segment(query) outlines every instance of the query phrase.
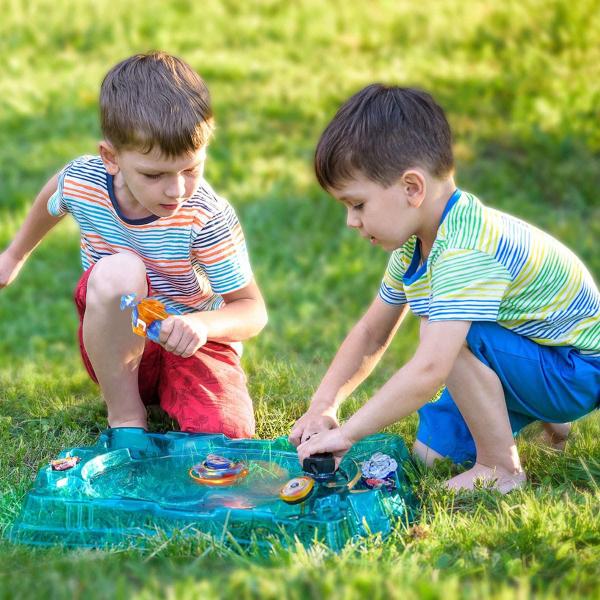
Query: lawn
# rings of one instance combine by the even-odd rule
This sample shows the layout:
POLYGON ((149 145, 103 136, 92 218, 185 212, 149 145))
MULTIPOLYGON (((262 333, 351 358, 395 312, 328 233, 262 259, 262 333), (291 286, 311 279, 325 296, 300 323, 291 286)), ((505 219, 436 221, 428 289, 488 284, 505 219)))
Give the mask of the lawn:
MULTIPOLYGON (((597 281, 600 275, 600 170, 600 5, 597 0, 507 0, 501 3, 467 0, 328 1, 136 0, 120 3, 103 0, 0 0, 0 249, 7 245, 41 185, 70 158, 95 151, 98 138, 97 92, 104 73, 118 60, 135 52, 160 48, 183 56, 206 80, 212 92, 218 127, 207 165, 207 179, 235 205, 244 226, 255 272, 270 308, 268 329, 246 345, 245 359, 261 437, 284 435, 303 410, 339 343, 375 294, 388 257, 345 228, 344 211, 318 188, 312 172, 312 155, 318 136, 341 102, 360 87, 374 80, 426 87, 446 109, 455 134, 458 184, 492 205, 526 219, 558 237, 585 261, 597 281)), ((446 463, 424 472, 416 490, 423 505, 414 526, 399 525, 389 541, 370 540, 334 555, 324 549, 276 548, 268 555, 231 548, 213 540, 167 540, 144 552, 128 549, 97 551, 34 550, 0 541, 0 596, 8 598, 195 598, 199 597, 298 598, 590 598, 600 594, 600 420, 597 413, 576 424, 565 453, 558 454, 542 446, 535 426, 518 440, 531 479, 526 487, 505 497, 484 491, 452 498, 441 487, 450 470, 446 463)), ((102 399, 82 369, 75 340, 76 320, 70 294, 79 274, 77 228, 66 219, 33 255, 14 285, 0 293, 0 533, 13 521, 39 467, 67 446, 91 444, 107 423, 102 399)), ((344 405, 345 416, 370 396, 411 354, 416 342, 416 320, 408 319, 373 376, 344 405)), ((412 443, 417 420, 412 417, 391 429, 412 443)))

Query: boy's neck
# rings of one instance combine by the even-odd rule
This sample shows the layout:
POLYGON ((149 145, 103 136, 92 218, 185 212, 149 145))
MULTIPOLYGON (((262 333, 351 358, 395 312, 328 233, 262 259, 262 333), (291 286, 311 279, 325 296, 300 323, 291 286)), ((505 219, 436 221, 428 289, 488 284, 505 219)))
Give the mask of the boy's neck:
POLYGON ((434 243, 444 211, 448 201, 456 189, 456 185, 453 178, 451 177, 443 180, 433 180, 428 181, 428 190, 427 195, 424 201, 425 215, 422 225, 416 233, 421 245, 421 252, 423 257, 427 257, 434 243))
POLYGON ((119 171, 113 178, 113 192, 121 213, 128 219, 142 219, 153 215, 154 214, 140 204, 133 196, 130 191, 121 173, 119 171))

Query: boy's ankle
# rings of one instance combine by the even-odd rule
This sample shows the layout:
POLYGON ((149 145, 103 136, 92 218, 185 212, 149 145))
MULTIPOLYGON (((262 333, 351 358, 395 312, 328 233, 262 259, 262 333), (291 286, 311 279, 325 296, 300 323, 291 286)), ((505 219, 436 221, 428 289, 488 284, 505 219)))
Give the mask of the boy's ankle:
POLYGON ((122 428, 126 427, 131 428, 141 428, 147 430, 148 428, 146 419, 135 418, 129 419, 117 419, 109 419, 109 427, 114 429, 115 428, 122 428))

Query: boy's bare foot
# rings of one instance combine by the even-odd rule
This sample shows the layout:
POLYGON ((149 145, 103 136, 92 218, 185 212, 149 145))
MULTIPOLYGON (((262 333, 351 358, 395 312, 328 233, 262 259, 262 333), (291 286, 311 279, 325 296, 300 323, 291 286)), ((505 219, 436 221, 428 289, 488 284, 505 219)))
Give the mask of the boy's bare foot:
POLYGON ((542 422, 543 430, 543 438, 546 444, 558 451, 563 451, 565 448, 569 433, 571 429, 571 423, 552 423, 542 422))
POLYGON ((456 490, 472 490, 479 486, 490 488, 505 494, 524 485, 527 479, 525 473, 522 469, 510 471, 499 467, 488 467, 480 463, 476 463, 471 469, 452 478, 446 482, 446 488, 456 490))

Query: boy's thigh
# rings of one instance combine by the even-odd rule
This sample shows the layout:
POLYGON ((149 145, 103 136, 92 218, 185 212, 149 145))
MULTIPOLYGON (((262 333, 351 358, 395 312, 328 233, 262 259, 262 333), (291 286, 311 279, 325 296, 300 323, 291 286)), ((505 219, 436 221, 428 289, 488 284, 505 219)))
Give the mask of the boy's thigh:
MULTIPOLYGON (((564 422, 575 420, 597 408, 600 402, 600 359, 582 355, 570 347, 550 347, 537 344, 496 324, 482 322, 471 325, 467 340, 470 350, 481 361, 495 371, 501 381, 505 395, 511 428, 514 435, 533 421, 564 422)), ((456 463, 474 461, 476 454, 474 441, 459 409, 446 388, 438 401, 424 405, 419 411, 419 423, 417 439, 443 456, 449 457, 456 463)))
POLYGON ((222 433, 233 438, 252 437, 255 432, 255 423, 252 402, 246 386, 246 377, 240 363, 239 357, 233 348, 227 345, 213 342, 208 342, 191 357, 181 358, 161 348, 161 364, 158 388, 161 407, 173 418, 177 420, 182 431, 210 433, 222 433))
POLYGON ((495 323, 483 322, 473 322, 466 339, 470 351, 482 362, 492 369, 500 379, 506 399, 508 411, 525 417, 531 420, 541 420, 551 422, 564 422, 576 420, 597 408, 600 402, 600 357, 585 356, 572 347, 540 345, 495 323))

